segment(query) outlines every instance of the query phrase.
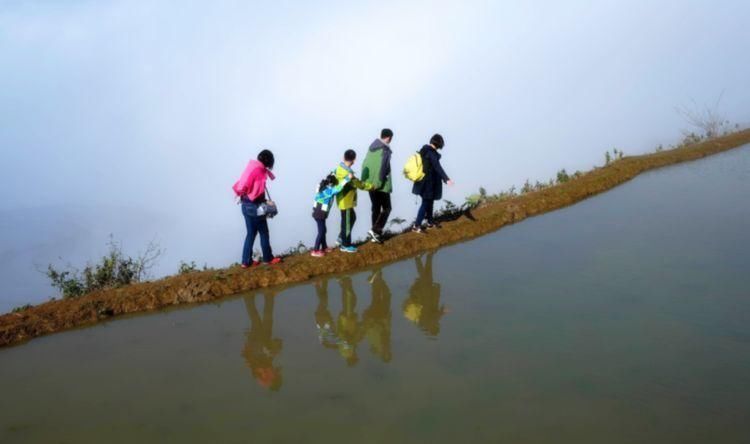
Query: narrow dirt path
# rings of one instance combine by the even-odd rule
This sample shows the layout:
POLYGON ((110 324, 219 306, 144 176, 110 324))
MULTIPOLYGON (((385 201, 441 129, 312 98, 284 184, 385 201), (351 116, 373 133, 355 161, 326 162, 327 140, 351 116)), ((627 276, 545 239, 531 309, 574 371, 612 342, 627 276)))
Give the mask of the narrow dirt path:
POLYGON ((395 261, 412 256, 420 252, 481 236, 532 216, 558 209, 611 189, 635 177, 642 172, 670 165, 702 158, 750 143, 750 129, 687 147, 638 156, 627 157, 602 168, 598 168, 568 182, 506 200, 487 203, 472 211, 473 220, 464 217, 443 224, 443 228, 424 235, 408 233, 391 238, 382 245, 365 244, 356 255, 336 252, 321 259, 303 255, 290 256, 280 265, 272 267, 261 267, 248 270, 237 267, 178 275, 116 289, 98 291, 78 298, 50 301, 16 313, 10 313, 0 316, 0 347, 19 343, 38 336, 96 323, 122 314, 155 311, 173 305, 203 302, 259 288, 305 281, 313 277, 325 274, 351 272, 371 265, 395 261))

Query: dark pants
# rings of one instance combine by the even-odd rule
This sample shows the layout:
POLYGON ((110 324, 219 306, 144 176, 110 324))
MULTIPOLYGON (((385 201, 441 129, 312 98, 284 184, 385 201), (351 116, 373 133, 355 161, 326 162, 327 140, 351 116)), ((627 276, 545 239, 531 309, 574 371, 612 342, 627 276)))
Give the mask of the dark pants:
POLYGON ((346 247, 352 245, 351 235, 354 224, 356 221, 356 214, 353 208, 346 210, 341 210, 341 231, 340 233, 341 245, 346 247))
POLYGON ((327 246, 326 237, 327 232, 326 221, 325 219, 315 219, 317 226, 318 233, 315 242, 314 249, 315 251, 320 250, 324 250, 328 248, 327 246))
POLYGON ((421 226, 424 220, 426 219, 428 223, 433 223, 433 214, 434 200, 422 198, 422 202, 418 211, 417 216, 416 222, 416 226, 421 226))
POLYGON ((243 215, 245 219, 247 233, 244 244, 242 254, 242 265, 250 265, 252 261, 252 249, 257 235, 259 234, 263 258, 263 262, 270 262, 273 258, 270 242, 269 231, 266 216, 257 216, 257 205, 248 201, 243 201, 241 205, 243 215))
POLYGON ((382 235, 392 209, 390 193, 379 191, 370 191, 369 194, 372 204, 372 231, 379 235, 382 235))

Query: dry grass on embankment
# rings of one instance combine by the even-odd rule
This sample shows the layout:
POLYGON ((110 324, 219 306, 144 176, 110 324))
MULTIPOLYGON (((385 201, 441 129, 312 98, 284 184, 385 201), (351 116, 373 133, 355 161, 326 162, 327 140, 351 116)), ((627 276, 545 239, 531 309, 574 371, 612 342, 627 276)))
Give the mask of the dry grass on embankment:
POLYGON ((333 273, 351 272, 370 265, 390 262, 409 257, 426 250, 477 237, 532 216, 558 209, 611 189, 645 171, 665 166, 698 159, 750 143, 750 129, 686 147, 644 155, 628 157, 584 174, 580 177, 555 186, 500 201, 487 202, 472 210, 473 220, 465 217, 443 224, 443 228, 424 235, 408 233, 391 238, 382 245, 365 244, 361 247, 359 254, 354 255, 337 252, 321 259, 300 255, 289 257, 280 265, 272 267, 261 267, 248 270, 237 267, 219 270, 200 271, 114 289, 99 291, 73 299, 54 300, 21 311, 0 316, 0 346, 15 344, 41 335, 92 324, 124 314, 158 310, 172 305, 204 302, 263 287, 302 282, 316 276, 333 273))

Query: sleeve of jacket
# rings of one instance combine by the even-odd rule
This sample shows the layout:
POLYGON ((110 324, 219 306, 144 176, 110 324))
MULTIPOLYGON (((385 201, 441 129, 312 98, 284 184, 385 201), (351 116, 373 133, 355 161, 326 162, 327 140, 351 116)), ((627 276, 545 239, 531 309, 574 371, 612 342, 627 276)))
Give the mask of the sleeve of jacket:
POLYGON ((391 157, 391 151, 384 149, 382 155, 380 172, 379 176, 381 186, 385 184, 387 178, 391 171, 390 163, 391 157))
POLYGON ((374 188, 373 184, 364 182, 356 178, 351 180, 351 184, 356 188, 367 191, 374 189, 374 188))
POLYGON ((441 162, 440 164, 439 156, 435 155, 433 155, 431 159, 430 159, 435 172, 437 173, 443 182, 448 182, 446 181, 450 180, 448 176, 442 167, 441 162))

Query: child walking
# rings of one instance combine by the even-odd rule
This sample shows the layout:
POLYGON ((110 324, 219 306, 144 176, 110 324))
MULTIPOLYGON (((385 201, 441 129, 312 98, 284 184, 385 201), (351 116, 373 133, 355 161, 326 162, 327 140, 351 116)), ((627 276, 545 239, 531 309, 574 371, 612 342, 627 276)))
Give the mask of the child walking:
POLYGON ((357 253, 357 248, 352 245, 351 234, 356 218, 355 208, 357 204, 357 188, 368 191, 372 189, 374 185, 365 183, 355 177, 352 167, 356 159, 356 151, 349 149, 344 154, 344 159, 336 169, 334 174, 339 181, 343 180, 346 176, 351 177, 349 183, 345 184, 341 192, 336 195, 337 202, 341 215, 340 250, 349 253, 357 253))
POLYGON ((342 180, 338 180, 333 172, 320 182, 315 196, 312 217, 316 222, 318 231, 311 257, 323 257, 329 250, 327 245, 326 236, 327 231, 326 222, 334 196, 340 193, 346 184, 352 179, 353 175, 345 176, 342 180))

